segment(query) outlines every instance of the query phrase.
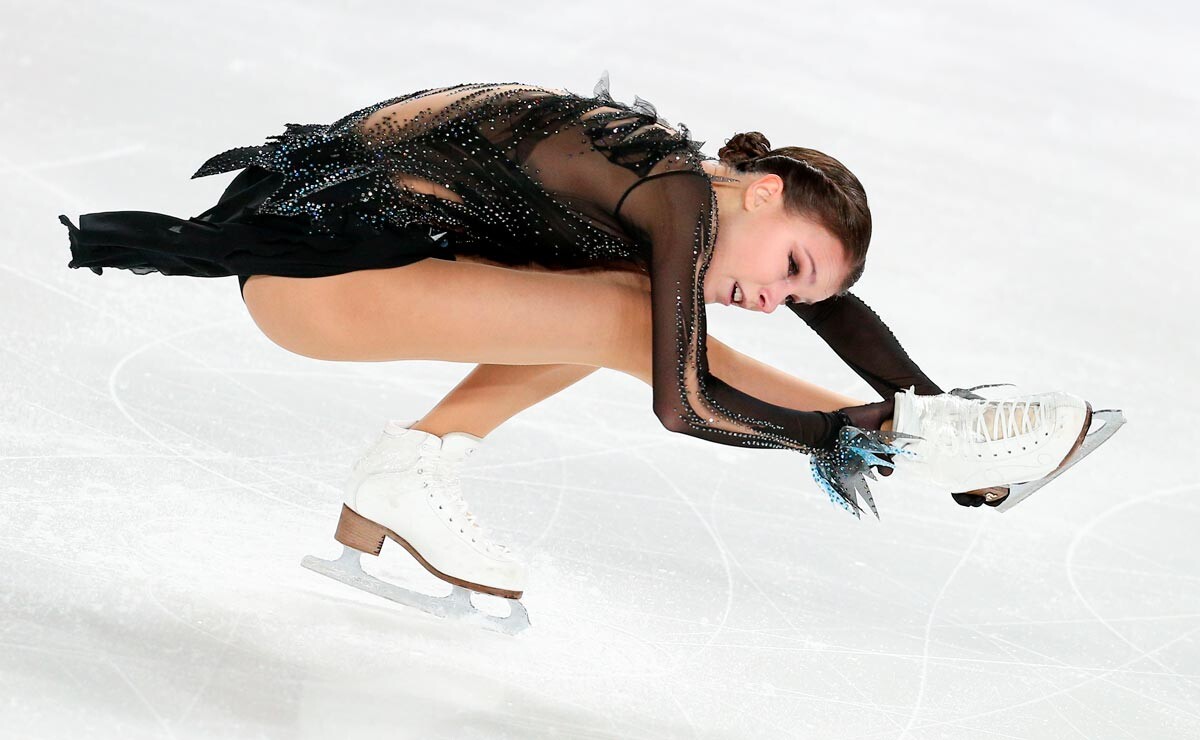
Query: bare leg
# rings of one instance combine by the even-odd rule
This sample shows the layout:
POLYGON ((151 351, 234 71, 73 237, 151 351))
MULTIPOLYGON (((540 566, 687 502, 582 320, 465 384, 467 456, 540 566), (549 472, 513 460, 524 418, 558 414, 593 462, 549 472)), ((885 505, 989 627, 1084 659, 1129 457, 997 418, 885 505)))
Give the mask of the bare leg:
MULTIPOLYGON (((246 301, 254 320, 270 339, 288 350, 317 359, 367 361, 418 359, 484 363, 439 407, 454 416, 426 417, 422 427, 444 431, 489 431, 514 414, 559 391, 600 367, 610 367, 651 383, 651 331, 648 280, 626 273, 617 280, 603 280, 593 271, 542 271, 430 259, 398 268, 359 271, 322 278, 253 277, 246 285, 246 301), (492 415, 481 415, 480 393, 491 397, 492 415), (519 393, 503 394, 496 389, 522 387, 519 393)), ((710 369, 729 384, 764 400, 802 410, 831 410, 861 402, 810 384, 730 349, 710 336, 707 346, 710 369)))
POLYGON ((511 417, 570 386, 599 369, 594 366, 563 364, 529 365, 510 365, 480 364, 419 421, 411 427, 439 436, 452 432, 464 432, 479 437, 484 437, 511 417))
MULTIPOLYGON (((460 431, 483 437, 518 413, 559 392, 594 372, 597 368, 593 366, 562 364, 532 365, 506 365, 480 364, 413 427, 439 436, 452 431, 460 431)), ((796 409, 830 411, 864 402, 807 382, 733 349, 709 335, 707 342, 710 371, 735 387, 770 403, 796 409)), ((648 284, 640 294, 628 294, 627 300, 641 304, 645 316, 650 317, 650 301, 648 284)), ((639 350, 646 357, 635 365, 645 368, 643 374, 634 374, 648 384, 651 348, 648 343, 639 350)), ((593 279, 628 283, 629 275, 604 272, 592 275, 593 279)), ((889 419, 884 428, 891 428, 889 419)))

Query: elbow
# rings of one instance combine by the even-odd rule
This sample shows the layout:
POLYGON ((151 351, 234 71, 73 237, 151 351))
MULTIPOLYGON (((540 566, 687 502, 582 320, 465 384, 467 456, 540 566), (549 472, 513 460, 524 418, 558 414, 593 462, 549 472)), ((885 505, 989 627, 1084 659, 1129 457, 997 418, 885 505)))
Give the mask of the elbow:
POLYGON ((674 406, 661 407, 656 405, 654 410, 656 416, 664 428, 671 432, 685 434, 690 431, 690 427, 680 414, 678 408, 674 406))

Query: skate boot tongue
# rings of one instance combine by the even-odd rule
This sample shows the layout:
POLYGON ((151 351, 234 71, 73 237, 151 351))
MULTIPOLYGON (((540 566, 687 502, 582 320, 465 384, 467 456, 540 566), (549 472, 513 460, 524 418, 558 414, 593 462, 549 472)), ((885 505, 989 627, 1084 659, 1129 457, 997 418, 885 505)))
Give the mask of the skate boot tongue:
POLYGON ((388 420, 385 425, 384 432, 390 435, 403 435, 411 431, 411 427, 418 420, 388 420))
POLYGON ((451 463, 458 464, 477 450, 483 439, 463 432, 450 432, 441 437, 441 456, 451 463))

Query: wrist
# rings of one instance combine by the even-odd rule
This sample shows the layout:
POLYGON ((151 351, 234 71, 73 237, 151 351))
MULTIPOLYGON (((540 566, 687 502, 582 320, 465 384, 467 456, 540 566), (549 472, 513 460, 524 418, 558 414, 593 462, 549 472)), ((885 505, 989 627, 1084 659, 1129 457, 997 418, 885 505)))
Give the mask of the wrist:
POLYGON ((854 423, 850 416, 841 410, 830 412, 835 421, 830 425, 828 436, 822 442, 819 449, 832 450, 836 445, 841 429, 847 426, 854 426, 854 423))

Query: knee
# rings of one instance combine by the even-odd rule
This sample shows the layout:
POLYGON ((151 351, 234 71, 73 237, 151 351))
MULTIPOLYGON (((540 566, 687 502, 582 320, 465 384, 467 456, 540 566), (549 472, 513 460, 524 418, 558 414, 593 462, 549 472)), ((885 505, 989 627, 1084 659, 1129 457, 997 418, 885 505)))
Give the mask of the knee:
POLYGON ((294 323, 287 326, 280 326, 267 321, 261 321, 252 314, 252 318, 264 336, 277 346, 287 351, 307 358, 319 360, 335 360, 339 358, 328 342, 323 341, 320 331, 294 323))

